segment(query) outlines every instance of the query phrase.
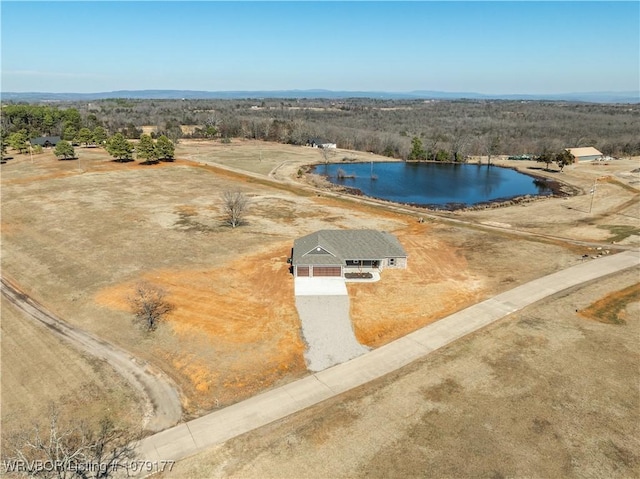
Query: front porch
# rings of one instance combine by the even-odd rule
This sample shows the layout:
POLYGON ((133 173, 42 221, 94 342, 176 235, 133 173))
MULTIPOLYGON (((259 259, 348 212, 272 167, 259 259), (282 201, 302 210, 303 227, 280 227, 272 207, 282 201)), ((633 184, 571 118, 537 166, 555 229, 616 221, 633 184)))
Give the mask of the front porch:
POLYGON ((346 281, 353 282, 369 282, 378 281, 380 278, 381 264, 381 260, 346 260, 343 269, 343 275, 346 281))
POLYGON ((357 270, 359 271, 363 270, 366 271, 375 270, 379 271, 381 260, 345 260, 345 271, 353 271, 357 270))

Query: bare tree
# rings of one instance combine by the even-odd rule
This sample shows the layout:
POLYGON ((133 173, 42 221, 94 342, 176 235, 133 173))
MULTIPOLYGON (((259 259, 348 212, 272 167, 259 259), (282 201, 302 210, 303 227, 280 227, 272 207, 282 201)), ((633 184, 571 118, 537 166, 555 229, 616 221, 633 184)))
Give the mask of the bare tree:
POLYGON ((234 228, 242 224, 243 220, 248 204, 248 199, 243 192, 235 191, 225 191, 222 198, 223 202, 223 208, 225 216, 225 222, 233 228, 234 228))
POLYGON ((330 161, 335 157, 335 149, 334 149, 321 146, 318 148, 323 159, 325 164, 326 164, 330 161))
POLYGON ((141 282, 136 285, 134 294, 128 299, 136 319, 143 323, 148 332, 156 329, 158 324, 164 317, 168 313, 173 309, 172 305, 166 300, 166 291, 161 287, 145 282, 141 282))
POLYGON ((461 162, 465 161, 465 152, 468 143, 468 139, 461 128, 456 128, 453 133, 451 141, 451 154, 453 161, 457 162, 461 162))
POLYGON ((491 165, 491 157, 497 155, 500 147, 500 137, 496 134, 492 134, 491 136, 487 137, 486 142, 486 151, 488 158, 488 165, 491 165))
POLYGON ((56 406, 51 406, 48 426, 43 427, 37 424, 10 437, 7 441, 6 450, 10 451, 3 459, 5 473, 30 477, 53 478, 63 479, 70 478, 106 478, 113 477, 123 468, 136 457, 135 448, 141 433, 119 427, 106 417, 102 419, 97 427, 93 427, 84 421, 62 421, 56 406))
POLYGON ((438 146, 439 143, 447 140, 446 136, 440 132, 435 131, 432 136, 429 140, 429 144, 427 147, 427 160, 435 161, 437 156, 438 146))

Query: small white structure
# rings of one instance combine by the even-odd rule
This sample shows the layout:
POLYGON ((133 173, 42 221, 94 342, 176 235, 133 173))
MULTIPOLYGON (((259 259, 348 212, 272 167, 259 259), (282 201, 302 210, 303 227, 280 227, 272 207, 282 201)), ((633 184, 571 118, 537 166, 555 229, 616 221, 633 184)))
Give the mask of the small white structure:
POLYGON ((565 148, 574 156, 576 164, 579 162, 594 161, 603 159, 603 155, 600 151, 593 147, 581 147, 579 148, 565 148))
POLYGON ((333 149, 337 148, 337 147, 336 143, 333 143, 323 139, 317 138, 312 138, 307 141, 307 145, 312 147, 314 148, 333 149))

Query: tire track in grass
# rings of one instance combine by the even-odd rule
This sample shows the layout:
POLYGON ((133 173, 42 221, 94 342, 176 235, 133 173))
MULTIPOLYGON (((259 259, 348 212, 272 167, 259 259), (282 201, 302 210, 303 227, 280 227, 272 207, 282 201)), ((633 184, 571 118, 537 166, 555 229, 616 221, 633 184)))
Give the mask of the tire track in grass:
POLYGON ((145 401, 146 410, 144 427, 150 431, 156 432, 175 425, 182 417, 182 407, 177 389, 163 373, 150 365, 134 357, 126 351, 110 343, 68 323, 47 310, 43 306, 20 290, 16 284, 2 277, 0 281, 3 296, 24 313, 26 317, 42 324, 55 334, 75 347, 93 356, 106 361, 120 374, 141 394, 145 401))

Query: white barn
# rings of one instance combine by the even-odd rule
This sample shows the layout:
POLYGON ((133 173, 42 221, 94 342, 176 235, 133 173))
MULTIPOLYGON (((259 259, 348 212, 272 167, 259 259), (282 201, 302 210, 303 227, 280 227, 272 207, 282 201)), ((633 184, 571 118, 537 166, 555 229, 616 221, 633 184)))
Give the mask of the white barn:
POLYGON ((332 149, 336 149, 337 147, 336 143, 331 142, 323 139, 317 138, 312 138, 307 141, 307 145, 313 147, 313 148, 332 149))

